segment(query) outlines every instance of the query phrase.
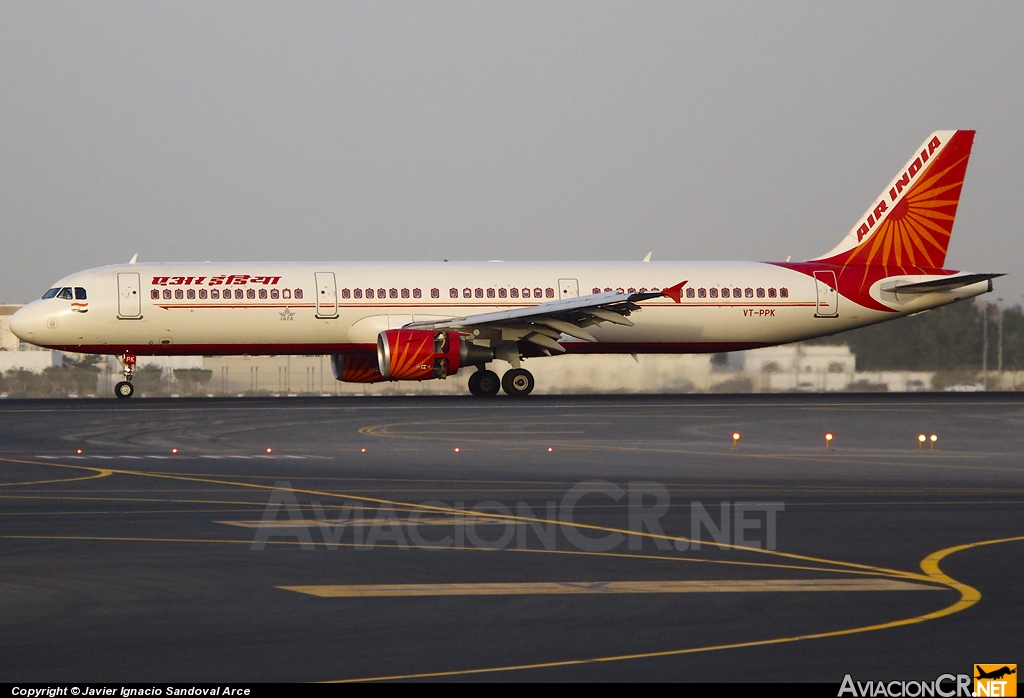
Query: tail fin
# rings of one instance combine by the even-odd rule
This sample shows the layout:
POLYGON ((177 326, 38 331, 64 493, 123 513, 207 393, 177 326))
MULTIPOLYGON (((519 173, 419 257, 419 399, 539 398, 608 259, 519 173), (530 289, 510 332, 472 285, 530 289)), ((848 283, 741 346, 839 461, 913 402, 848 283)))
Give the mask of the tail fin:
POLYGON ((844 265, 866 265, 943 268, 944 263, 974 137, 975 131, 959 130, 955 131, 938 131, 930 135, 874 203, 835 248, 817 260, 844 265))

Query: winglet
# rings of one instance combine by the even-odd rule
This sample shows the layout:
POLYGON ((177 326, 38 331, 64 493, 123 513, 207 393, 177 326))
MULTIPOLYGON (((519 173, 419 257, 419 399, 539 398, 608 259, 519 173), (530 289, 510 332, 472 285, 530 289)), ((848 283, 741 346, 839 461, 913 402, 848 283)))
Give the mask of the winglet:
POLYGON ((676 303, 681 303, 681 292, 687 281, 683 281, 671 287, 662 290, 661 295, 672 299, 676 303))

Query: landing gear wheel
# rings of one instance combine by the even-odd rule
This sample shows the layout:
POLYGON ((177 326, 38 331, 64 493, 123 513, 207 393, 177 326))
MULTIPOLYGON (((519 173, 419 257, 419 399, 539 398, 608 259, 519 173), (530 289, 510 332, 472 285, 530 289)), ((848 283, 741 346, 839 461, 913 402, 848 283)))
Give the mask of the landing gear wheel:
POLYGON ((477 396, 491 396, 496 395, 500 388, 500 381, 498 375, 492 371, 488 370, 479 370, 471 375, 469 381, 469 389, 472 395, 477 396))
POLYGON ((495 396, 499 391, 501 386, 501 382, 498 376, 495 372, 488 370, 476 372, 478 379, 477 383, 480 390, 480 394, 484 396, 495 396))
POLYGON ((534 378, 530 372, 525 369, 512 369, 505 373, 501 382, 502 387, 507 394, 512 397, 525 397, 531 393, 535 384, 534 378))
POLYGON ((114 391, 117 398, 129 398, 133 395, 134 389, 133 385, 129 382, 123 381, 116 384, 114 391))

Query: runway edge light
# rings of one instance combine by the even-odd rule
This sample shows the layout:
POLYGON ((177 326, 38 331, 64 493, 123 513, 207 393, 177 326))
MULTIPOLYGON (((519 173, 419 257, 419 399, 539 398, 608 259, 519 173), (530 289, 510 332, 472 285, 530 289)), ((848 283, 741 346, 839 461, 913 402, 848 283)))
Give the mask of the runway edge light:
POLYGON ((825 441, 825 448, 830 450, 830 446, 833 439, 833 433, 829 432, 824 435, 825 441))
POLYGON ((930 449, 934 449, 936 443, 938 438, 936 434, 932 434, 930 437, 930 449))
POLYGON ((926 438, 925 434, 920 434, 918 437, 919 449, 923 448, 923 445, 926 440, 926 438))
POLYGON ((732 435, 733 444, 732 447, 734 449, 738 447, 738 443, 741 437, 740 433, 735 431, 732 435))

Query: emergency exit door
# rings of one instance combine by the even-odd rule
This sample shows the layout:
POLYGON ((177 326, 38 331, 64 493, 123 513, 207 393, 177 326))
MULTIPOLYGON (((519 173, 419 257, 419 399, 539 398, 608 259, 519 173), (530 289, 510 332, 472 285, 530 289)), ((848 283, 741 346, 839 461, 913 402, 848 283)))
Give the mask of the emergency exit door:
POLYGON ((334 272, 315 272, 315 280, 317 291, 316 297, 317 317, 326 318, 334 318, 338 316, 337 294, 335 276, 334 272))
POLYGON ((579 297, 579 291, 578 280, 573 278, 574 279, 559 279, 559 299, 574 298, 579 297))

